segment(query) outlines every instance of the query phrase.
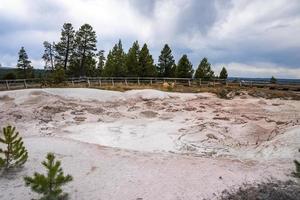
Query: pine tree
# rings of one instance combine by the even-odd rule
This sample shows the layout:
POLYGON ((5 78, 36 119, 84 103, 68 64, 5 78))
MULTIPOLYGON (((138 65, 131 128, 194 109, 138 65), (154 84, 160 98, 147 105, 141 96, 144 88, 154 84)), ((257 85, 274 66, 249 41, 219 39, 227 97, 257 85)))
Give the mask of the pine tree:
POLYGON ((54 59, 55 55, 54 48, 55 44, 54 43, 52 44, 46 41, 43 44, 45 49, 42 58, 44 60, 45 64, 45 70, 48 70, 53 71, 54 69, 54 59))
POLYGON ((277 80, 273 75, 270 80, 270 83, 275 84, 277 83, 277 80))
POLYGON ((21 78, 25 78, 25 79, 33 77, 33 67, 31 66, 31 62, 28 58, 28 56, 24 48, 25 47, 21 47, 21 48, 18 54, 19 56, 18 62, 17 64, 17 68, 18 76, 21 78))
POLYGON ((198 66, 198 67, 195 74, 195 78, 200 78, 204 80, 209 80, 213 78, 214 77, 214 73, 211 69, 211 65, 208 61, 207 58, 203 58, 199 65, 198 66))
POLYGON ((69 63, 70 57, 73 53, 74 49, 74 46, 75 32, 71 23, 65 23, 61 31, 61 37, 59 42, 55 45, 55 49, 57 53, 56 58, 58 64, 63 67, 63 68, 66 72, 69 63))
POLYGON ((104 50, 100 50, 97 55, 98 56, 97 71, 97 76, 102 76, 103 74, 104 67, 105 65, 105 61, 106 59, 104 55, 104 50))
POLYGON ((139 64, 140 48, 138 42, 139 41, 135 41, 132 46, 129 50, 126 56, 126 62, 127 76, 132 77, 136 77, 138 76, 139 68, 139 64))
POLYGON ((154 62, 152 56, 151 54, 150 56, 149 48, 148 50, 147 44, 144 44, 140 52, 139 59, 139 71, 138 76, 143 77, 152 77, 157 75, 156 66, 155 68, 154 62))
POLYGON ((227 79, 228 78, 228 74, 226 69, 227 68, 223 67, 220 73, 219 78, 222 79, 227 79))
MULTIPOLYGON (((115 60, 112 52, 113 50, 110 50, 107 56, 107 60, 105 64, 105 66, 103 72, 103 76, 105 76, 110 77, 115 75, 113 75, 115 72, 115 66, 114 61, 115 63, 114 59, 115 60)), ((114 49, 116 47, 112 48, 114 49)))
POLYGON ((176 77, 179 78, 192 78, 194 72, 193 67, 187 56, 187 55, 184 54, 180 59, 178 62, 176 69, 176 77))
POLYGON ((80 27, 80 29, 76 32, 75 37, 75 48, 74 52, 71 57, 71 65, 70 70, 72 75, 80 76, 93 75, 93 72, 95 72, 96 64, 96 62, 94 58, 95 54, 96 49, 97 51, 96 44, 97 40, 96 39, 96 34, 91 25, 87 24, 85 24, 80 27))
POLYGON ((6 148, 0 148, 0 155, 4 153, 4 158, 0 157, 0 169, 2 168, 7 169, 15 167, 20 167, 25 164, 28 158, 28 154, 23 144, 22 137, 20 137, 18 132, 15 132, 15 127, 9 126, 3 128, 3 137, 0 137, 0 143, 3 143, 6 148))
POLYGON ((127 75, 125 63, 126 56, 123 49, 121 40, 120 39, 117 45, 116 43, 111 51, 109 51, 109 52, 105 66, 104 71, 105 76, 114 77, 122 77, 127 75))
POLYGON ((61 162, 59 161, 55 161, 55 157, 53 153, 48 153, 46 158, 47 160, 42 162, 42 164, 47 170, 47 175, 45 175, 38 173, 34 173, 33 177, 28 177, 28 176, 24 178, 26 186, 30 186, 33 191, 37 193, 41 194, 44 196, 39 200, 55 200, 66 199, 67 195, 67 193, 63 193, 61 187, 67 183, 73 180, 72 176, 68 175, 65 176, 61 167, 61 162))
POLYGON ((172 52, 168 44, 165 44, 164 48, 162 49, 161 54, 159 57, 158 62, 158 70, 159 76, 164 77, 172 77, 172 72, 175 62, 173 55, 172 57, 172 52))

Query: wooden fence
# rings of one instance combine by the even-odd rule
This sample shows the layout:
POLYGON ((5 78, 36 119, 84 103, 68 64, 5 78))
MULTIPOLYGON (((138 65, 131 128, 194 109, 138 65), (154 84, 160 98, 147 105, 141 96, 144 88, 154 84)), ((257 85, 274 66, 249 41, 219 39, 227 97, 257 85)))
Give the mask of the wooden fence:
POLYGON ((218 79, 216 79, 208 81, 204 81, 200 79, 184 78, 172 78, 152 77, 86 77, 82 78, 71 78, 66 82, 74 86, 75 86, 80 83, 86 83, 88 87, 89 86, 100 86, 109 85, 113 86, 117 84, 124 85, 147 85, 162 84, 166 82, 169 83, 174 83, 177 85, 183 85, 188 86, 197 85, 201 86, 202 85, 211 85, 213 86, 219 84, 226 84, 226 80, 218 79))
MULTIPOLYGON (((133 85, 149 85, 162 84, 165 82, 169 83, 173 83, 177 85, 189 86, 206 87, 226 86, 265 87, 281 89, 293 90, 300 91, 300 83, 288 84, 273 84, 269 82, 265 81, 257 81, 235 80, 213 79, 208 81, 206 80, 191 78, 175 78, 153 77, 82 77, 78 78, 70 78, 64 82, 66 85, 72 87, 99 87, 121 85, 126 85, 124 86, 133 85)), ((45 80, 39 79, 17 79, 15 80, 0 80, 0 90, 26 89, 27 88, 40 88, 49 86, 45 80)))

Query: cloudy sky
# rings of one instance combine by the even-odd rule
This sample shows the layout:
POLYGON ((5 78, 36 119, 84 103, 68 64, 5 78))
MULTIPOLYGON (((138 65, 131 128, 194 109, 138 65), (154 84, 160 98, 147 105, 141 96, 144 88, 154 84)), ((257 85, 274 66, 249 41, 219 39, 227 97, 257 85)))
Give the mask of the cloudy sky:
POLYGON ((273 75, 277 77, 288 78, 300 78, 300 0, 294 0, 164 0, 0 0, 0 63, 4 66, 12 67, 16 65, 18 51, 21 46, 25 47, 35 67, 42 68, 41 56, 43 52, 42 41, 57 41, 60 36, 60 30, 64 22, 71 22, 77 30, 80 25, 87 23, 91 24, 97 32, 98 48, 107 51, 121 38, 126 52, 134 40, 138 40, 140 44, 147 43, 156 61, 163 44, 168 43, 171 47, 177 61, 182 54, 187 54, 195 68, 203 57, 207 57, 212 64, 215 71, 219 72, 221 66, 226 66, 230 76, 257 77, 269 77, 273 75))

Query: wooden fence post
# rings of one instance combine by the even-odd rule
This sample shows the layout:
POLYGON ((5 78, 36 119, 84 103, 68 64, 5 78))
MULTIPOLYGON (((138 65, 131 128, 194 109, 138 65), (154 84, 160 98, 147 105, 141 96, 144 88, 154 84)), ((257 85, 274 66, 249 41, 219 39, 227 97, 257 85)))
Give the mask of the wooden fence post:
POLYGON ((140 81, 138 76, 138 85, 140 85, 140 81))
POLYGON ((150 80, 150 85, 152 85, 152 77, 150 80))
POLYGON ((7 80, 6 81, 6 87, 8 91, 9 89, 9 84, 7 80))
POLYGON ((90 81, 88 77, 87 79, 88 87, 90 87, 90 81))
POLYGON ((114 82, 113 78, 111 79, 112 85, 113 86, 114 86, 114 82))
POLYGON ((98 79, 99 86, 101 87, 102 83, 101 84, 101 79, 102 78, 98 79))
POLYGON ((74 80, 72 78, 72 85, 74 88, 74 80))
POLYGON ((24 79, 24 88, 27 89, 26 79, 24 79))
POLYGON ((125 85, 127 86, 128 85, 127 80, 125 77, 125 85))
POLYGON ((189 78, 188 83, 188 85, 191 86, 191 82, 189 78))

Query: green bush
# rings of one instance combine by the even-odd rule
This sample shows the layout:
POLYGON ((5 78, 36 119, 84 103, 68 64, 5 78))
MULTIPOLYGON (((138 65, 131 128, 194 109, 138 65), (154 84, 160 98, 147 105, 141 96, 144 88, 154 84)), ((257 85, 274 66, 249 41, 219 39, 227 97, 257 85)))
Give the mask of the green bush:
POLYGON ((66 75, 64 69, 60 68, 56 69, 49 75, 49 77, 51 82, 55 84, 58 84, 63 83, 66 79, 66 75))
POLYGON ((222 99, 231 99, 234 97, 230 94, 234 94, 230 92, 232 91, 225 89, 220 89, 222 90, 217 90, 216 93, 217 96, 222 99))
POLYGON ((12 80, 16 79, 16 74, 12 72, 10 72, 6 74, 3 76, 4 81, 5 80, 12 80))

